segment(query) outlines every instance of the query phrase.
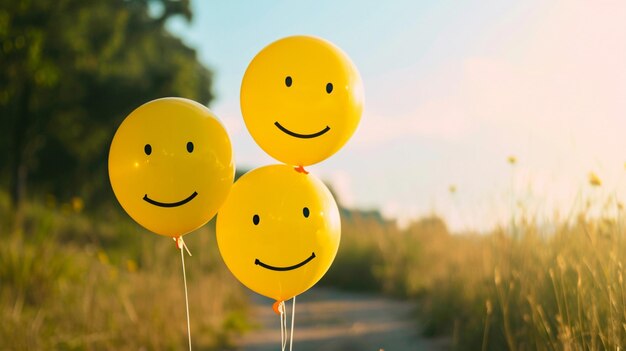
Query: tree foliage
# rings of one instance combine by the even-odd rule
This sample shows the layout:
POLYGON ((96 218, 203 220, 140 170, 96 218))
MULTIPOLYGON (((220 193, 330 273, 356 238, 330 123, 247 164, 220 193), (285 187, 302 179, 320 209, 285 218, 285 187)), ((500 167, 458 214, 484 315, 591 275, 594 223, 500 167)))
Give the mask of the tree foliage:
POLYGON ((10 189, 15 205, 24 198, 27 183, 30 194, 52 193, 61 198, 78 196, 98 202, 109 191, 106 166, 109 144, 116 128, 126 115, 141 104, 158 97, 181 96, 207 104, 211 99, 211 72, 198 61, 196 52, 166 30, 165 25, 168 19, 179 15, 191 21, 189 0, 0 0, 0 114, 2 121, 0 132, 0 181, 3 186, 10 189), (151 9, 160 10, 159 14, 150 14, 151 9))

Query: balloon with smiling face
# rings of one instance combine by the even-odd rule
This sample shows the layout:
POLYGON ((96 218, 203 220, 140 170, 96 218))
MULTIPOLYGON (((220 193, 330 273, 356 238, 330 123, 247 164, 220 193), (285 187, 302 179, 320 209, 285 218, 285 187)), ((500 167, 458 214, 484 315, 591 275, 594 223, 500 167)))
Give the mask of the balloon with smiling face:
POLYGON ((340 240, 340 220, 337 206, 330 192, 321 181, 309 174, 298 172, 292 167, 285 165, 271 165, 258 168, 242 176, 234 185, 226 201, 218 214, 216 231, 218 245, 221 255, 227 266, 236 278, 253 291, 278 301, 284 301, 305 291, 315 284, 329 268, 336 255, 340 240))
POLYGON ((228 195, 234 179, 234 165, 230 140, 226 131, 215 115, 206 107, 191 100, 180 98, 164 98, 151 101, 134 110, 120 125, 111 143, 108 166, 110 180, 115 196, 126 212, 137 222, 148 230, 161 235, 179 237, 207 223, 215 214, 228 195))
POLYGON ((240 95, 241 110, 248 130, 258 145, 271 156, 282 162, 297 166, 305 166, 317 163, 327 158, 336 152, 347 142, 354 132, 360 120, 363 103, 363 89, 360 76, 356 68, 347 55, 332 43, 319 38, 308 36, 293 36, 281 39, 267 46, 256 55, 249 65, 244 75, 240 95))

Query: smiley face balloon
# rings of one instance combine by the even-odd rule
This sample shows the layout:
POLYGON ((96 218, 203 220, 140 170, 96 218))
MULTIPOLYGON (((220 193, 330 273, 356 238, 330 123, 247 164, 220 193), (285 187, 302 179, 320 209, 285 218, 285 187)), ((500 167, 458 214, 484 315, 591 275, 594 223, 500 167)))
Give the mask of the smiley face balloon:
POLYGON ((292 167, 285 165, 271 165, 258 168, 242 176, 234 185, 217 218, 217 242, 222 257, 229 269, 242 283, 255 292, 279 301, 284 301, 305 291, 315 284, 327 271, 335 257, 340 240, 340 220, 337 206, 330 192, 321 181, 311 175, 298 172, 292 167))
POLYGON ((319 38, 308 36, 293 36, 281 39, 267 46, 254 57, 244 75, 240 95, 241 110, 248 130, 258 145, 271 156, 284 163, 299 166, 305 166, 317 163, 327 158, 339 150, 353 134, 360 120, 363 103, 363 89, 360 76, 356 68, 347 55, 332 43, 319 38))
POLYGON ((146 103, 132 112, 119 127, 112 141, 109 156, 109 177, 115 195, 124 209, 134 220, 147 229, 158 234, 175 237, 181 236, 207 223, 216 213, 219 207, 225 200, 232 185, 234 174, 234 166, 231 143, 226 131, 213 113, 203 105, 183 98, 163 98, 146 103))

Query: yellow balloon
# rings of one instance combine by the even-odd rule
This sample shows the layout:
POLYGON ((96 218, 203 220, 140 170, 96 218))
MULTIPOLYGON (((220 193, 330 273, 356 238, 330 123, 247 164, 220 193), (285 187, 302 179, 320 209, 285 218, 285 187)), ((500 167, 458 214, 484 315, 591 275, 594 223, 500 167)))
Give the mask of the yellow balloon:
POLYGON ((234 166, 231 143, 228 134, 218 119, 208 108, 191 100, 180 98, 163 98, 148 102, 132 112, 119 127, 111 144, 108 163, 110 181, 116 197, 126 212, 138 223, 154 233, 175 237, 181 236, 207 223, 225 200, 232 186, 234 175, 234 166))
POLYGON ((336 152, 345 144, 355 131, 360 120, 363 103, 363 89, 360 76, 356 68, 347 55, 332 43, 319 38, 308 36, 294 36, 281 39, 267 46, 256 55, 247 68, 242 83, 240 95, 241 108, 245 123, 250 133, 259 146, 272 157, 284 163, 299 166, 305 166, 317 163, 327 158, 336 152))
POLYGON ((340 240, 340 219, 337 206, 330 192, 322 182, 310 174, 299 173, 292 167, 285 165, 271 165, 258 168, 242 176, 233 186, 232 190, 217 217, 217 240, 219 249, 223 259, 234 276, 250 289, 260 294, 279 301, 284 301, 305 291, 315 284, 327 271, 336 255, 340 240))

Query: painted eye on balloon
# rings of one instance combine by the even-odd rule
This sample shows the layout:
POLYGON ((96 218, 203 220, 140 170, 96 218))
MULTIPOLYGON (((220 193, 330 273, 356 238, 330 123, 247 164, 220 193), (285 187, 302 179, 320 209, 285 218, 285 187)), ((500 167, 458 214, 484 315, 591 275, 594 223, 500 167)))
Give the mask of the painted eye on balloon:
POLYGON ((333 84, 331 83, 327 83, 326 87, 326 91, 329 95, 333 90, 333 84))
POLYGON ((152 152, 152 148, 150 144, 146 144, 144 147, 144 151, 146 155, 150 155, 152 152))
POLYGON ((189 141, 186 146, 188 152, 191 153, 193 152, 194 148, 194 144, 190 141, 189 141))
POLYGON ((291 76, 287 76, 285 79, 285 84, 287 87, 291 87, 292 83, 292 78, 291 76))
POLYGON ((308 208, 309 207, 304 207, 303 210, 303 214, 305 218, 308 218, 310 214, 310 212, 308 208))
POLYGON ((260 219, 259 215, 255 214, 253 217, 253 223, 254 225, 258 225, 260 221, 260 219))

